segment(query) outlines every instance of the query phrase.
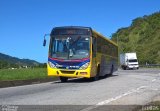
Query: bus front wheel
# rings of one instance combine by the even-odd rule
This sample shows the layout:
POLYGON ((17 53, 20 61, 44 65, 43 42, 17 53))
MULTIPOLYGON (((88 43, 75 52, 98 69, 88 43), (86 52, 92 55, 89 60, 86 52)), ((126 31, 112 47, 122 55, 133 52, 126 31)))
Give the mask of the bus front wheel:
POLYGON ((61 82, 67 82, 68 80, 68 78, 66 77, 60 77, 61 82))
POLYGON ((92 81, 96 81, 99 80, 100 76, 99 78, 100 69, 100 65, 99 67, 98 65, 97 70, 96 76, 91 78, 92 81))

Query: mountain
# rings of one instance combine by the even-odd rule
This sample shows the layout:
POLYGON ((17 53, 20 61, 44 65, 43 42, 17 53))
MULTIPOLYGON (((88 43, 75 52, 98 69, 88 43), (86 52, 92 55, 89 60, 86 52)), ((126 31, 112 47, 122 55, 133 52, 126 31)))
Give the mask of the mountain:
POLYGON ((0 69, 3 68, 9 68, 14 67, 15 68, 27 66, 30 67, 38 66, 41 64, 38 62, 33 60, 25 59, 21 59, 14 57, 1 53, 0 54, 0 69))
POLYGON ((133 20, 131 25, 128 27, 119 29, 117 32, 112 35, 111 39, 116 42, 118 41, 119 49, 119 53, 132 52, 136 52, 139 60, 140 64, 147 64, 145 63, 152 64, 160 64, 160 12, 157 12, 150 15, 146 15, 142 17, 137 18, 133 20))

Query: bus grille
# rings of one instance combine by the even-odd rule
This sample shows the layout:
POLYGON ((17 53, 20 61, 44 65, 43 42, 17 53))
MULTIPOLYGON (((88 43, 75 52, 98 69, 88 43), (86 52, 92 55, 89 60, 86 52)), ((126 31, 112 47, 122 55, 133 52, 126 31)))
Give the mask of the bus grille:
POLYGON ((61 73, 64 74, 74 74, 76 72, 74 71, 65 71, 61 70, 61 73))

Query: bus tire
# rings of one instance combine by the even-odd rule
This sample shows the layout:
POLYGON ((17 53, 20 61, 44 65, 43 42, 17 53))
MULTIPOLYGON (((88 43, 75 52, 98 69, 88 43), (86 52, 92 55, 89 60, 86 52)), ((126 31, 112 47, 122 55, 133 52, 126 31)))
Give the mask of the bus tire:
POLYGON ((99 80, 100 67, 99 65, 97 68, 97 72, 96 76, 92 77, 91 79, 92 81, 96 81, 99 80))
POLYGON ((127 68, 127 66, 124 66, 124 65, 120 67, 124 70, 128 69, 127 68))
POLYGON ((114 70, 114 66, 112 64, 110 72, 110 74, 108 75, 112 76, 114 70))
POLYGON ((68 78, 66 77, 60 77, 61 82, 67 82, 68 80, 68 78))

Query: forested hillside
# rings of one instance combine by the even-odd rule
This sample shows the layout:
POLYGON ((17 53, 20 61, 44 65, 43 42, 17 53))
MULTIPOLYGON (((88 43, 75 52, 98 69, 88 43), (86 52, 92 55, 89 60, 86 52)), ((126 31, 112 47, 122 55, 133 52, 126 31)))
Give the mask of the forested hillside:
POLYGON ((136 52, 139 60, 140 64, 146 64, 146 62, 149 64, 160 64, 160 12, 158 12, 151 15, 140 17, 133 20, 131 25, 128 27, 119 29, 116 33, 113 34, 111 39, 116 42, 118 41, 119 48, 119 52, 121 53, 126 52, 136 52))
POLYGON ((21 59, 14 57, 4 54, 0 53, 0 69, 5 68, 12 68, 27 67, 33 67, 41 65, 39 62, 33 60, 25 59, 21 59))

